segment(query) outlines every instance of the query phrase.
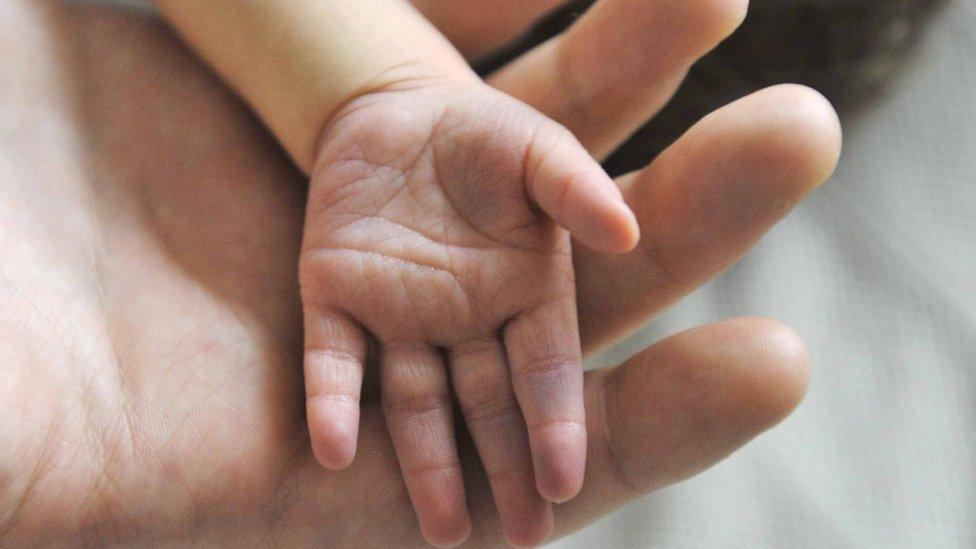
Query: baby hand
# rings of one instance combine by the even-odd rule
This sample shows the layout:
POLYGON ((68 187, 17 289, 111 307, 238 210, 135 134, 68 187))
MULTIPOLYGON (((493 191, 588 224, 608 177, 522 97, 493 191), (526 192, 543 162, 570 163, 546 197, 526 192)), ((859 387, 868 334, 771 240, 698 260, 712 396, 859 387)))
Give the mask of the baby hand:
POLYGON ((605 252, 625 252, 635 247, 639 228, 613 182, 567 130, 517 101, 480 83, 394 87, 356 98, 330 121, 312 176, 300 268, 306 339, 305 372, 308 420, 315 456, 324 466, 336 469, 349 466, 355 453, 360 395, 368 333, 378 342, 382 400, 387 424, 414 508, 427 539, 447 544, 463 541, 470 527, 454 434, 452 388, 487 474, 504 522, 551 523, 550 502, 562 502, 576 495, 582 484, 586 454, 581 359, 569 234, 584 244, 605 252))

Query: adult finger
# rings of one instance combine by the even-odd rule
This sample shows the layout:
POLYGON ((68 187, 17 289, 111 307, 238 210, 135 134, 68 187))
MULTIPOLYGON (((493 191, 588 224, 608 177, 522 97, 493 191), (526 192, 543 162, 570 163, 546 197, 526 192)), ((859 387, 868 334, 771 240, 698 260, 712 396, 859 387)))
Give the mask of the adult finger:
POLYGON ((488 79, 493 86, 526 102, 566 126, 597 158, 609 154, 669 100, 693 63, 731 33, 745 17, 748 0, 600 0, 569 29, 503 68, 488 79))
MULTIPOLYGON (((655 344, 618 367, 586 373, 586 414, 588 442, 585 483, 578 497, 556 508, 556 535, 566 535, 634 499, 710 467, 789 414, 803 397, 809 377, 808 357, 800 339, 780 323, 763 319, 736 319, 687 331, 655 344)), ((367 408, 363 417, 361 457, 347 470, 337 475, 309 463, 301 463, 296 476, 281 484, 282 498, 293 502, 279 518, 281 542, 416 546, 422 542, 402 484, 396 482, 396 463, 389 448, 389 441, 376 414, 367 408), (321 531, 325 519, 343 527, 321 531), (336 494, 342 494, 341 505, 335 503, 336 494), (382 518, 384 528, 372 527, 382 518)), ((467 484, 474 524, 472 543, 488 545, 502 544, 502 529, 479 461, 465 459, 467 484)))
POLYGON ((468 58, 481 56, 521 35, 535 22, 567 0, 452 0, 413 0, 413 4, 468 58))
POLYGON ((587 379, 587 419, 589 435, 586 482, 580 496, 557 509, 557 535, 564 535, 650 491, 678 482, 711 466, 787 416, 802 400, 809 378, 808 355, 798 335, 777 322, 765 319, 737 319, 686 331, 657 344, 617 368, 590 372, 587 379))
POLYGON ((590 349, 619 337, 731 265, 800 200, 831 175, 840 153, 841 130, 834 110, 821 95, 805 87, 784 85, 764 90, 729 105, 704 118, 643 171, 617 180, 641 225, 642 240, 634 252, 617 256, 596 253, 584 246, 574 247, 581 332, 584 348, 590 349))

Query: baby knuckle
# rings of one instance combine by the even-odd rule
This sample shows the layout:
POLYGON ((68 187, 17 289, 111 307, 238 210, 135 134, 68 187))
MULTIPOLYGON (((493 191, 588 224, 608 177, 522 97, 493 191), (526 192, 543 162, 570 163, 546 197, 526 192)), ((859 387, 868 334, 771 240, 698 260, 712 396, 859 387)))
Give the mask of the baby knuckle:
POLYGON ((520 414, 517 403, 512 392, 507 390, 494 392, 468 402, 462 400, 461 409, 467 423, 485 423, 491 421, 503 421, 509 418, 515 417, 520 414))
POLYGON ((446 395, 440 394, 430 394, 419 392, 412 393, 384 395, 383 399, 383 408, 386 413, 405 415, 419 415, 450 408, 450 403, 446 395))
POLYGON ((563 355, 543 355, 536 357, 531 357, 516 367, 516 375, 531 376, 558 376, 572 371, 581 367, 581 362, 579 358, 563 355))

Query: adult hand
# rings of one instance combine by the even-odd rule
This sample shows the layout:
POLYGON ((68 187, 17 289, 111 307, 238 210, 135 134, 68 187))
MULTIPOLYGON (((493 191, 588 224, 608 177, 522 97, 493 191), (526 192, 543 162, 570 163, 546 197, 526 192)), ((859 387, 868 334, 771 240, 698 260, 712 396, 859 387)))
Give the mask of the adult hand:
MULTIPOLYGON (((10 0, 0 7, 0 271, 0 519, 0 543, 131 541, 387 545, 420 544, 420 537, 375 400, 365 404, 359 454, 351 469, 335 473, 318 468, 310 452, 302 412, 301 325, 295 280, 304 183, 253 119, 162 27, 103 10, 65 7, 56 1, 10 0)), ((641 220, 644 239, 639 251, 617 258, 576 250, 582 336, 589 351, 620 336, 736 260, 765 230, 830 173, 838 155, 839 133, 834 113, 822 98, 803 88, 781 87, 756 94, 710 115, 641 173, 621 178, 626 196, 641 220)), ((689 476, 716 462, 786 415, 800 401, 807 379, 807 356, 795 334, 770 320, 742 319, 699 328, 660 342, 617 368, 587 374, 589 449, 585 487, 578 498, 555 509, 555 529, 560 536, 649 491, 689 476)), ((664 102, 691 62, 729 31, 741 16, 742 3, 604 0, 568 33, 502 70, 492 81, 571 127, 597 156, 603 154, 664 102)), ((470 444, 464 454, 475 529, 472 542, 495 545, 504 538, 470 444)), ((512 541, 537 542, 545 531, 512 541)))

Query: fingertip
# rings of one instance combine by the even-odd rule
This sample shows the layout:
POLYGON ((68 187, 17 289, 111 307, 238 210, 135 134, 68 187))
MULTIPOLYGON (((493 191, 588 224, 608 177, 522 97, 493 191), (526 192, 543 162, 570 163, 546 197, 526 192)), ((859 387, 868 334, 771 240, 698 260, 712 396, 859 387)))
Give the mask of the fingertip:
MULTIPOLYGON (((518 493, 508 492, 507 499, 499 500, 496 495, 496 503, 501 519, 504 538, 509 545, 515 547, 532 547, 541 545, 548 541, 552 535, 555 527, 554 512, 551 502, 544 500, 539 494, 530 474, 521 478, 512 477, 511 482, 518 482, 518 493)), ((502 498, 506 498, 506 494, 502 494, 502 498)))
POLYGON ((452 530, 440 529, 436 530, 432 529, 422 529, 422 534, 426 541, 435 547, 450 548, 459 546, 465 542, 470 537, 471 529, 470 521, 467 521, 463 527, 456 527, 452 530))
POLYGON ((635 248, 639 240, 640 230, 636 216, 627 204, 619 187, 601 170, 594 174, 589 184, 580 184, 579 205, 578 210, 581 220, 587 225, 581 232, 587 233, 592 242, 591 247, 601 252, 615 254, 627 253, 635 248))
POLYGON ((584 245, 601 253, 620 254, 632 251, 638 244, 640 237, 640 229, 636 216, 621 197, 591 196, 582 197, 577 207, 567 212, 564 228, 570 232, 571 236, 584 245))
POLYGON ((840 158, 843 141, 843 129, 838 115, 830 101, 819 92, 806 86, 785 84, 779 86, 778 91, 788 96, 793 107, 793 125, 797 129, 786 142, 792 145, 797 162, 795 168, 799 179, 806 180, 812 186, 818 186, 827 181, 837 168, 840 158))
POLYGON ((607 377, 607 416, 599 421, 607 425, 607 436, 593 440, 611 446, 617 476, 626 488, 645 491, 685 479, 713 465, 787 417, 802 401, 810 378, 809 357, 801 339, 789 328, 771 319, 742 318, 699 327, 671 336, 634 357, 607 377))
POLYGON ((607 233, 613 236, 608 242, 605 252, 615 254, 621 254, 630 252, 638 245, 640 238, 640 227, 638 222, 636 216, 631 209, 621 202, 614 219, 610 220, 614 227, 607 233))
POLYGON ((547 145, 538 145, 530 150, 543 150, 548 151, 540 159, 530 160, 527 164, 537 166, 529 172, 534 174, 526 180, 530 198, 549 216, 581 243, 600 252, 611 253, 625 253, 634 249, 639 239, 640 230, 636 217, 625 201, 621 190, 605 171, 586 151, 573 136, 563 129, 557 131, 540 132, 536 135, 549 135, 543 141, 547 145))
POLYGON ((774 319, 762 318, 746 318, 726 322, 729 326, 737 327, 754 342, 755 349, 749 361, 742 361, 747 368, 743 373, 740 386, 747 399, 751 401, 759 424, 768 427, 776 424, 795 410, 803 400, 807 392, 811 376, 811 359, 802 338, 791 328, 774 319))
POLYGON ((438 501, 427 501, 423 508, 419 509, 421 534, 427 542, 436 547, 455 547, 465 542, 470 536, 472 527, 470 517, 463 505, 459 508, 454 501, 446 501, 453 498, 438 501))
POLYGON ((350 466, 355 457, 357 447, 358 427, 358 405, 354 415, 347 410, 337 410, 337 403, 326 399, 312 397, 307 401, 307 414, 313 453, 317 461, 322 467, 332 470, 341 470, 350 466))
POLYGON ((505 526, 504 537, 507 543, 514 547, 534 547, 539 546, 547 542, 553 534, 555 525, 554 516, 551 506, 549 506, 542 520, 537 521, 530 526, 521 526, 517 528, 505 526))
MULTIPOLYGON (((782 186, 796 193, 805 194, 827 181, 838 165, 843 141, 843 130, 836 110, 820 92, 806 86, 794 84, 780 84, 759 91, 713 113, 714 120, 736 120, 735 130, 743 144, 736 151, 742 165, 739 176, 782 186)), ((722 138, 729 139, 728 133, 722 138)))
POLYGON ((352 444, 332 444, 319 441, 312 444, 313 453, 318 463, 324 468, 329 470, 338 471, 348 468, 352 463, 355 457, 355 446, 352 444))
POLYGON ((549 426, 544 432, 532 437, 532 451, 537 487, 540 495, 548 501, 558 504, 567 502, 576 496, 582 488, 585 467, 586 433, 582 423, 565 423, 549 426))

